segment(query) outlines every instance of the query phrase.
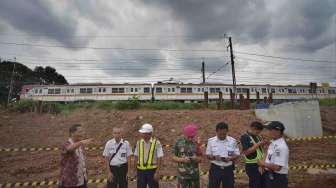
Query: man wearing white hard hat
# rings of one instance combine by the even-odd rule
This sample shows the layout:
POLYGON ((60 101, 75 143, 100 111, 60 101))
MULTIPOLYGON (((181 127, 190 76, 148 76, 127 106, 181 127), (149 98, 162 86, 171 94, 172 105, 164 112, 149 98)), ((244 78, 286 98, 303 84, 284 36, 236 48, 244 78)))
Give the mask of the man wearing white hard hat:
POLYGON ((134 154, 136 158, 137 174, 137 188, 146 188, 148 184, 149 188, 157 188, 159 187, 160 171, 161 160, 163 156, 163 151, 162 146, 158 139, 152 136, 153 130, 153 126, 147 123, 143 125, 139 131, 141 134, 141 139, 137 141, 135 152, 134 154))

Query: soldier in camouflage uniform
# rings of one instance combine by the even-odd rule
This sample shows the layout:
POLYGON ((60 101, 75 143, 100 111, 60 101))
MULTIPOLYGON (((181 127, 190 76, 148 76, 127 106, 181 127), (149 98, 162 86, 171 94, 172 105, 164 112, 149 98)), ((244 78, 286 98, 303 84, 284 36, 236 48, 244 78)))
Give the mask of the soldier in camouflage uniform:
POLYGON ((198 163, 200 163, 202 159, 202 154, 200 146, 195 140, 195 137, 197 133, 197 127, 192 124, 185 126, 184 131, 183 129, 184 134, 184 138, 178 139, 173 148, 174 155, 173 160, 178 163, 178 180, 179 188, 200 188, 200 181, 199 168, 198 163))

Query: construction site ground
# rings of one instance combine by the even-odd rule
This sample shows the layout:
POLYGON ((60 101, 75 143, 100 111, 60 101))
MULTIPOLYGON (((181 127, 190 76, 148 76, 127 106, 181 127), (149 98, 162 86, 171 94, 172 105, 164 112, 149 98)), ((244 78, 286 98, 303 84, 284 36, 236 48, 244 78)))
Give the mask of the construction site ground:
MULTIPOLYGON (((95 139, 93 146, 103 146, 112 136, 112 127, 121 126, 125 131, 125 137, 133 147, 139 137, 138 130, 143 123, 150 123, 154 126, 155 134, 163 144, 173 145, 176 139, 182 135, 181 129, 185 124, 193 122, 199 126, 199 136, 202 143, 206 143, 208 138, 215 136, 215 124, 223 120, 229 124, 229 134, 237 139, 247 130, 249 124, 256 119, 253 110, 162 110, 158 111, 148 110, 122 111, 107 111, 96 109, 80 109, 69 113, 53 114, 21 113, 4 111, 0 111, 0 148, 60 147, 68 137, 68 129, 70 125, 77 123, 82 124, 86 131, 88 137, 95 139)), ((16 152, 0 152, 0 184, 10 182, 42 181, 57 180, 59 173, 60 151, 20 151, 16 152)), ((289 166, 317 164, 336 164, 336 139, 323 139, 319 140, 289 142, 290 155, 289 166)), ((291 170, 289 174, 289 188, 310 187, 336 187, 336 173, 332 170, 322 170, 310 169, 308 170, 291 170)), ((107 178, 101 150, 86 151, 89 174, 89 179, 107 178)), ((330 107, 321 107, 321 116, 324 129, 324 135, 336 135, 336 106, 330 107)), ((164 147, 165 158, 162 173, 166 175, 176 175, 176 165, 171 160, 172 152, 170 147, 164 147)), ((236 187, 248 187, 248 180, 246 174, 236 174, 236 187)), ((176 181, 160 181, 160 187, 176 187, 176 181)), ((208 170, 209 162, 205 158, 200 167, 203 172, 208 170)), ((201 177, 202 185, 207 185, 207 175, 201 177)), ((239 169, 244 168, 241 158, 236 165, 239 169)), ((104 187, 104 184, 90 184, 89 187, 104 187)), ((136 187, 134 182, 130 182, 130 187, 136 187)))

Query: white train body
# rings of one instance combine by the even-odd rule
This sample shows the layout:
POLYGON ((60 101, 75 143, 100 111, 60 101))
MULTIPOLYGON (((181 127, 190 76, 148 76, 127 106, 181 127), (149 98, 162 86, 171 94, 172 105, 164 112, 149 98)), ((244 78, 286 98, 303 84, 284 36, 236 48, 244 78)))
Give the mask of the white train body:
MULTIPOLYGON (((223 95, 223 99, 230 99, 230 89, 232 89, 232 85, 224 84, 191 84, 169 83, 157 83, 155 84, 84 84, 62 85, 26 85, 22 87, 20 98, 23 99, 29 99, 43 101, 65 102, 78 101, 85 101, 89 100, 100 101, 106 101, 110 100, 114 101, 127 100, 132 97, 136 97, 140 100, 146 101, 151 99, 166 101, 202 101, 204 98, 204 92, 207 91, 209 100, 217 100, 221 91, 223 95)), ((237 85, 236 89, 238 97, 242 93, 246 99, 248 90, 250 94, 250 99, 257 99, 257 92, 259 92, 260 100, 272 93, 274 100, 295 100, 315 98, 336 98, 336 87, 323 88, 319 87, 316 89, 316 93, 312 94, 310 90, 309 86, 292 86, 270 85, 237 85)))

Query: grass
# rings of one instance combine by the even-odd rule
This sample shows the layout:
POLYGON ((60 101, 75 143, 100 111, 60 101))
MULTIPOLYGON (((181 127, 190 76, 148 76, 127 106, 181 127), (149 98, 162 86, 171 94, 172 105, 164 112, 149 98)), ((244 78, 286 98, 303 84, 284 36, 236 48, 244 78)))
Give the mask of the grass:
MULTIPOLYGON (((43 112, 48 112, 48 109, 53 105, 55 109, 52 111, 55 113, 67 113, 79 109, 84 108, 88 109, 91 108, 95 108, 104 110, 108 111, 115 110, 134 110, 138 109, 157 110, 188 110, 205 109, 204 103, 188 103, 168 101, 163 101, 147 102, 141 101, 137 98, 133 97, 125 101, 79 101, 71 103, 53 103, 43 102, 43 112)), ((22 100, 17 103, 15 103, 14 108, 16 111, 23 112, 32 112, 37 106, 38 101, 26 100, 22 100)), ((212 102, 208 104, 208 109, 217 110, 217 103, 212 102)), ((230 109, 230 101, 224 101, 224 109, 230 109)))
POLYGON ((336 106, 336 98, 328 98, 324 99, 320 99, 319 102, 320 106, 336 106))

